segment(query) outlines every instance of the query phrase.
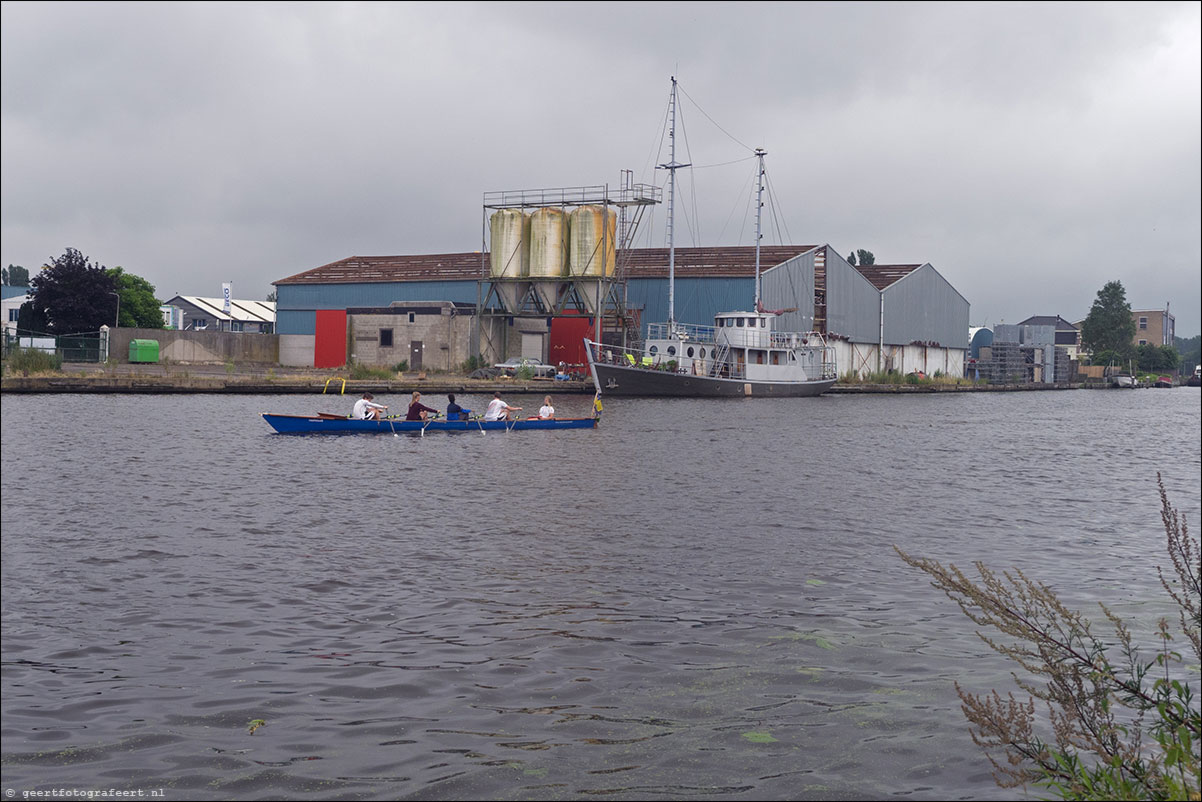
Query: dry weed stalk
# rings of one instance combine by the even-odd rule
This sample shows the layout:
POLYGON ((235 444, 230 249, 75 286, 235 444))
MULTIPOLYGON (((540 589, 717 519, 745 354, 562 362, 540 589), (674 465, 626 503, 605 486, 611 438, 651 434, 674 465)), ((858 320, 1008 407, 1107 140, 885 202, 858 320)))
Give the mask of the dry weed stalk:
MULTIPOLYGON (((1056 789, 1065 799, 1199 799, 1199 746, 1202 742, 1202 720, 1189 685, 1171 677, 1170 666, 1182 658, 1168 647, 1173 635, 1165 618, 1158 623, 1159 652, 1154 661, 1142 662, 1126 625, 1104 605, 1098 605, 1112 626, 1120 660, 1111 660, 1105 644, 1092 634, 1089 620, 1064 605, 1048 585, 1030 579, 1019 569, 998 574, 980 562, 973 563, 979 578, 970 578, 955 566, 912 556, 894 547, 904 561, 933 577, 932 585, 950 597, 975 624, 1005 637, 977 633, 990 648, 1016 662, 1029 676, 1012 675, 1020 689, 1031 696, 1025 701, 993 691, 983 696, 955 686, 974 741, 986 751, 1000 787, 1034 785, 1056 789), (1052 737, 1049 743, 1038 736, 1035 698, 1045 703, 1052 737)), ((1202 596, 1198 542, 1190 539, 1186 522, 1170 504, 1159 474, 1158 482, 1167 547, 1177 578, 1171 583, 1158 567, 1161 583, 1178 607, 1180 628, 1200 664, 1199 601, 1202 596)))

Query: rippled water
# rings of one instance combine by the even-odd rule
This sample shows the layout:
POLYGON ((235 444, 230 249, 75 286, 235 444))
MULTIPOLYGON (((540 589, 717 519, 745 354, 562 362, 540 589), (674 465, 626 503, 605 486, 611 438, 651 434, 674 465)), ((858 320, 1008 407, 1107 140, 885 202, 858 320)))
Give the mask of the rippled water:
MULTIPOLYGON (((1005 686, 1008 667, 985 649, 956 607, 895 556, 893 543, 915 555, 1020 567, 1083 606, 1103 598, 1143 628, 1163 611, 1154 566, 1164 561, 1155 472, 1196 529, 1202 463, 1198 390, 1018 393, 729 401, 609 400, 600 430, 409 436, 280 436, 257 413, 335 411, 350 403, 314 396, 3 396, 3 784, 6 789, 158 789, 168 799, 713 799, 1012 798, 994 785, 986 759, 971 742, 951 682, 979 691, 1005 686)), ((560 412, 587 414, 589 397, 559 397, 560 412)), ((539 398, 512 398, 529 409, 539 398)))

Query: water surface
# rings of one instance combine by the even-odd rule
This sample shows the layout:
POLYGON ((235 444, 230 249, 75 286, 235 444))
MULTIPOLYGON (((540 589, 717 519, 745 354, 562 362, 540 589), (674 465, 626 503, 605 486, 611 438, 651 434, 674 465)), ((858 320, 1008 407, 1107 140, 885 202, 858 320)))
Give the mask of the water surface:
MULTIPOLYGON (((992 783, 988 763, 970 740, 952 682, 980 692, 1006 686, 1009 667, 985 648, 957 608, 898 558, 891 546, 946 561, 1020 567, 1084 608, 1105 599, 1146 633, 1164 611, 1154 566, 1165 563, 1155 474, 1196 528, 1202 462, 1198 389, 1090 391, 707 401, 611 399, 599 430, 408 436, 285 436, 272 433, 259 412, 345 411, 351 401, 327 396, 3 396, 3 784, 6 789, 162 789, 169 799, 719 799, 1013 799, 992 783)), ((591 397, 559 396, 560 414, 588 414, 591 397)), ((542 395, 506 399, 533 410, 542 395)))

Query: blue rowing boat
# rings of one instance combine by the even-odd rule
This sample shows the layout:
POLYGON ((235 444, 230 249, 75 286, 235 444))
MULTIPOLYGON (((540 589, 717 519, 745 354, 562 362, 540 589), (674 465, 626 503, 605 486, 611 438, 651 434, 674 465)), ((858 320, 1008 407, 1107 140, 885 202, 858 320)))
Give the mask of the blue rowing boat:
POLYGON ((344 434, 359 433, 390 434, 436 432, 454 432, 580 429, 596 428, 599 422, 597 418, 532 419, 500 420, 496 421, 435 419, 426 421, 414 421, 399 419, 366 420, 341 417, 323 413, 312 416, 263 413, 263 419, 278 432, 286 434, 308 434, 331 433, 344 434))

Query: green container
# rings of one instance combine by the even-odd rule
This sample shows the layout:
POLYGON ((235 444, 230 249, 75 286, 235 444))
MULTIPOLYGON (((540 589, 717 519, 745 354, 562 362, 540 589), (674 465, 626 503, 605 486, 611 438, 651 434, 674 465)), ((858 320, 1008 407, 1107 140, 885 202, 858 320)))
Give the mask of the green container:
POLYGON ((159 359, 159 342, 155 340, 135 339, 130 341, 129 356, 129 362, 134 363, 157 363, 159 359))

